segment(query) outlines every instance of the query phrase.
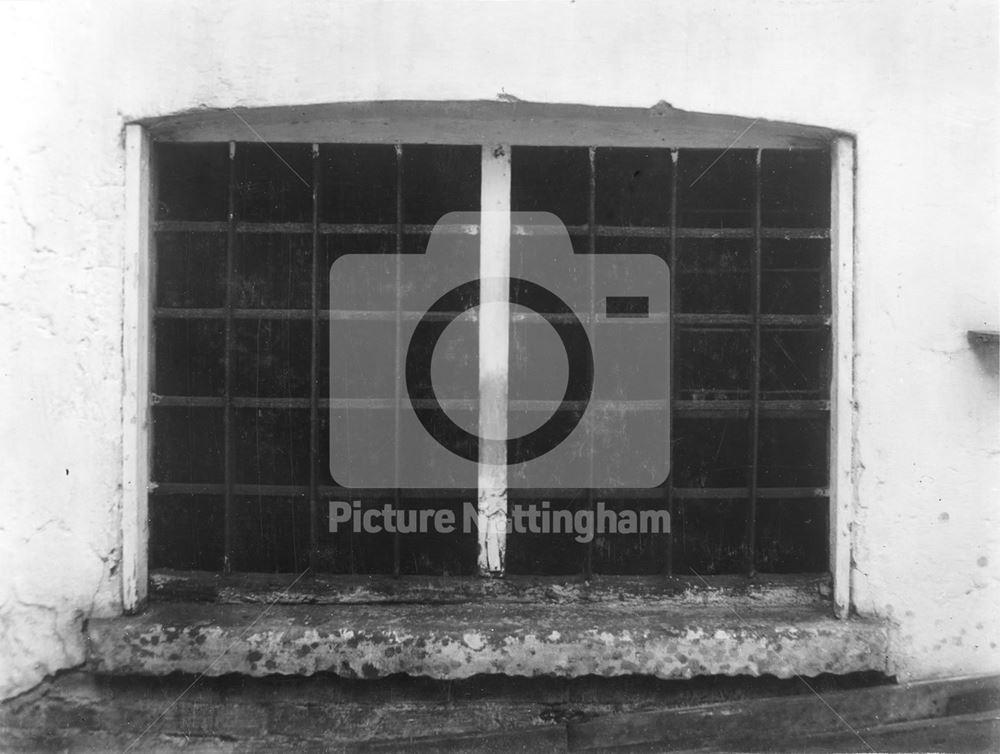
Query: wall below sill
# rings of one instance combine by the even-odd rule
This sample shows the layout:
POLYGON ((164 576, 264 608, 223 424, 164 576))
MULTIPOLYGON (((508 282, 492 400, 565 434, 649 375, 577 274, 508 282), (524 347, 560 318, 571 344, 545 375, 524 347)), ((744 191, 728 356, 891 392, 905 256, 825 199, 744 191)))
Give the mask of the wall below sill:
POLYGON ((165 675, 176 671, 213 676, 235 673, 253 676, 333 673, 348 678, 377 678, 399 673, 451 680, 485 673, 518 676, 647 675, 665 679, 712 675, 771 675, 781 678, 887 670, 887 629, 883 624, 864 620, 836 620, 825 606, 743 608, 686 606, 675 610, 607 605, 487 605, 281 605, 268 609, 257 606, 159 602, 140 615, 90 621, 88 628, 90 669, 103 674, 165 675))

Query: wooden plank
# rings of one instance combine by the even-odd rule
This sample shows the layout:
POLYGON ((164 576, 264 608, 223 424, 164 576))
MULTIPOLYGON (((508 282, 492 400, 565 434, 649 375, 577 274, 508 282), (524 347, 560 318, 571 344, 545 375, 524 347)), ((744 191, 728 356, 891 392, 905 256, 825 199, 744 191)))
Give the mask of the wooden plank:
POLYGON ((509 349, 510 203, 511 181, 510 147, 501 145, 482 147, 482 175, 480 257, 480 301, 478 326, 479 354, 479 409, 478 526, 479 547, 478 564, 481 575, 503 576, 506 544, 507 490, 507 458, 506 449, 509 371, 509 349))
POLYGON ((853 464, 853 448, 855 428, 854 389, 854 201, 855 157, 853 141, 846 137, 835 140, 832 158, 832 308, 832 349, 830 447, 830 569, 834 577, 834 602, 836 615, 847 619, 850 609, 851 528, 856 491, 853 464))
POLYGON ((817 695, 804 685, 802 695, 731 702, 676 709, 602 717, 587 721, 568 723, 568 734, 571 751, 655 744, 661 750, 695 748, 709 750, 797 750, 797 743, 825 734, 837 734, 840 740, 868 751, 863 731, 903 722, 943 718, 961 702, 988 709, 1000 708, 1000 677, 991 677, 920 683, 908 685, 885 685, 817 695))
POLYGON ((133 124, 126 127, 125 142, 126 223, 123 268, 124 281, 123 302, 123 341, 124 383, 122 417, 122 602, 126 613, 140 609, 147 596, 148 542, 147 493, 150 473, 149 410, 151 355, 152 238, 151 234, 152 182, 150 137, 143 127, 133 124))

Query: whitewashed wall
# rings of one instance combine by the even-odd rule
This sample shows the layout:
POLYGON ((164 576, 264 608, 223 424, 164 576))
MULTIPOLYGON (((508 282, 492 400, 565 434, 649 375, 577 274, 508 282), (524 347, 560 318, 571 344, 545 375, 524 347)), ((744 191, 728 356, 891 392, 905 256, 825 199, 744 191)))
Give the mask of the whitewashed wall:
POLYGON ((853 587, 859 611, 892 619, 896 627, 892 660, 903 678, 1000 672, 995 606, 1000 604, 998 380, 965 341, 968 328, 998 328, 997 18, 994 2, 819 0, 627 3, 445 3, 209 2, 0 3, 3 115, 0 119, 0 342, 0 490, 0 698, 83 660, 82 620, 119 611, 124 121, 201 107, 254 106, 383 99, 490 99, 503 92, 536 101, 645 106, 664 98, 678 108, 796 121, 854 131, 858 136, 856 461, 858 470, 853 587))

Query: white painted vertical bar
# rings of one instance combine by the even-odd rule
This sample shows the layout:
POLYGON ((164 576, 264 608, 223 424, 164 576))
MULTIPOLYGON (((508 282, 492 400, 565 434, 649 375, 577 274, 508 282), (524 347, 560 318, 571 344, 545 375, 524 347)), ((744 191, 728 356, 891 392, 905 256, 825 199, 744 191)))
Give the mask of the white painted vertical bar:
POLYGON ((831 257, 832 333, 833 348, 831 381, 832 390, 830 434, 831 462, 830 485, 830 567, 833 580, 834 609, 838 617, 845 618, 849 615, 851 600, 851 565, 852 525, 855 491, 853 453, 854 423, 854 248, 855 232, 854 201, 855 179, 855 153, 853 139, 839 136, 833 143, 831 164, 832 170, 831 257))
POLYGON ((150 220, 151 202, 150 139, 144 127, 133 124, 125 126, 125 222, 123 312, 123 375, 124 383, 122 417, 122 489, 121 512, 122 539, 121 554, 122 601, 125 612, 133 612, 141 608, 146 598, 148 575, 147 549, 148 533, 149 427, 150 285, 150 220))
POLYGON ((507 506, 507 462, 506 451, 509 366, 508 362, 510 309, 509 298, 510 254, 510 149, 506 146, 485 146, 482 153, 480 256, 480 305, 478 322, 479 360, 479 403, 478 528, 479 545, 478 566, 481 575, 503 576, 505 561, 507 506))

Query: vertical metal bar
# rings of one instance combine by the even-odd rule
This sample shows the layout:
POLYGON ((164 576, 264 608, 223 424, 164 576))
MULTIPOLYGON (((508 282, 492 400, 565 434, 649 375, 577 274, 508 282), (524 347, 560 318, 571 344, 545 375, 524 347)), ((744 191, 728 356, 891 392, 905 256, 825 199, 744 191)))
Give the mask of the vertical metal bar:
POLYGON ((234 500, 233 491, 235 480, 234 418, 233 399, 233 366, 234 334, 233 312, 235 304, 235 261, 237 237, 236 232, 236 199, 237 193, 236 142, 229 142, 228 215, 226 267, 224 381, 224 520, 224 570, 227 574, 232 572, 234 500))
MULTIPOLYGON (((596 147, 589 147, 588 215, 588 230, 589 306, 588 333, 592 349, 596 349, 596 317, 597 313, 595 296, 596 282, 596 147)), ((595 509, 594 482, 594 438, 592 430, 588 435, 588 481, 587 504, 592 516, 595 509)), ((588 579, 593 576, 594 538, 590 538, 586 545, 584 561, 584 576, 588 579)))
MULTIPOLYGON (((679 179, 678 172, 679 149, 671 149, 671 155, 670 222, 669 259, 670 290, 669 295, 669 335, 668 354, 669 384, 667 397, 669 409, 668 414, 673 422, 672 406, 676 390, 675 347, 675 331, 677 258, 678 194, 679 179)), ((670 455, 670 469, 666 489, 666 499, 670 524, 670 531, 667 535, 665 573, 673 576, 675 504, 673 490, 673 469, 672 448, 667 448, 670 455)))
MULTIPOLYGON (((394 424, 394 505, 396 511, 400 509, 401 498, 399 486, 400 462, 401 402, 402 397, 401 386, 404 378, 402 356, 402 314, 401 310, 403 233, 404 229, 403 206, 403 167, 402 144, 395 144, 396 164, 396 217, 395 240, 396 253, 395 258, 395 339, 394 424)), ((397 529, 393 534, 393 575, 398 578, 401 571, 401 536, 397 529)))
POLYGON ((762 150, 757 148, 755 156, 754 181, 752 284, 751 289, 752 321, 752 386, 749 437, 750 441, 749 476, 749 499, 747 529, 747 572, 752 578, 756 573, 756 532, 759 444, 760 387, 761 361, 761 327, 760 323, 761 305, 761 274, 762 256, 761 233, 761 191, 762 187, 761 174, 762 150))
POLYGON ((310 569, 316 571, 319 547, 318 538, 318 477, 320 465, 319 434, 319 343, 320 332, 319 320, 320 233, 320 196, 321 166, 319 144, 313 143, 312 148, 313 171, 312 176, 312 223, 311 310, 310 383, 310 466, 309 489, 309 549, 308 560, 310 569))
POLYGON ((507 509, 507 464, 506 441, 509 370, 509 338, 510 316, 509 286, 511 242, 510 238, 511 176, 510 146, 483 146, 482 161, 480 243, 480 303, 478 331, 479 343, 479 404, 478 531, 479 544, 478 565, 480 574, 486 576, 503 576, 505 564, 507 509))

